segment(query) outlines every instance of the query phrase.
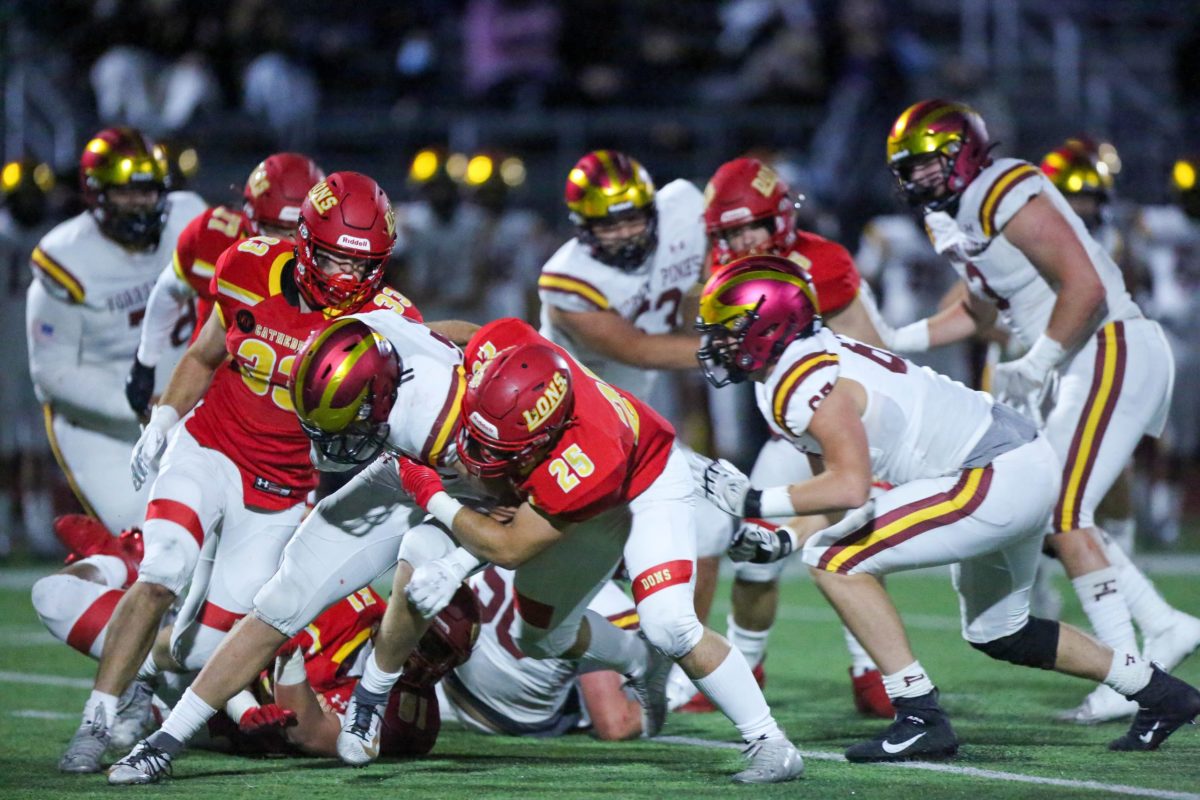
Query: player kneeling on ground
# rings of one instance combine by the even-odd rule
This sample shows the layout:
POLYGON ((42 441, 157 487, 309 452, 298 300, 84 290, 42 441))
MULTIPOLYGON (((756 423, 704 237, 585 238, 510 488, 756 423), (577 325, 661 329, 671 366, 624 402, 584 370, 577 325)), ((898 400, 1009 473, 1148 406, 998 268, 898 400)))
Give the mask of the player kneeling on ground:
MULTIPOLYGON (((964 639, 993 658, 1102 681, 1140 704, 1130 731, 1110 744, 1113 750, 1151 750, 1200 712, 1200 692, 1129 652, 1115 652, 1069 625, 1028 616, 1028 597, 1041 547, 1041 535, 1058 493, 1059 467, 1052 448, 1030 422, 1007 407, 895 355, 824 330, 808 274, 785 258, 759 255, 740 260, 709 280, 701 297, 699 328, 706 341, 698 355, 710 380, 719 386, 748 379, 755 381, 759 408, 771 429, 814 457, 814 478, 798 484, 756 490, 732 465, 695 456, 692 461, 700 491, 729 513, 750 518, 847 512, 840 522, 813 534, 803 545, 803 557, 819 587, 883 671, 884 683, 898 714, 890 727, 875 739, 852 745, 845 754, 850 761, 883 761, 952 756, 959 746, 934 685, 910 649, 898 615, 878 577, 904 569, 950 564, 961 604, 964 639), (895 487, 868 502, 873 473, 895 487)), ((786 527, 773 531, 752 525, 740 531, 731 551, 740 557, 768 561, 785 556, 801 543, 786 527)))

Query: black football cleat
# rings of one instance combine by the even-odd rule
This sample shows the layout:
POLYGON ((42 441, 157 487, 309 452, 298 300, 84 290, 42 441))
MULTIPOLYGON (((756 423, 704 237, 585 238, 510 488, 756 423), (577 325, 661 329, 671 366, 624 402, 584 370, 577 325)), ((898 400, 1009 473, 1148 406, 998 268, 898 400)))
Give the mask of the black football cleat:
POLYGON ((1200 711, 1200 690, 1165 672, 1155 663, 1150 683, 1141 691, 1128 697, 1138 703, 1138 709, 1130 729, 1120 737, 1110 742, 1109 749, 1116 751, 1155 751, 1172 733, 1185 724, 1194 722, 1200 711))
POLYGON ((879 737, 850 746, 845 752, 846 759, 854 763, 944 759, 954 756, 958 749, 958 741, 947 716, 938 704, 938 691, 934 691, 916 698, 894 698, 893 703, 896 714, 893 722, 879 737))

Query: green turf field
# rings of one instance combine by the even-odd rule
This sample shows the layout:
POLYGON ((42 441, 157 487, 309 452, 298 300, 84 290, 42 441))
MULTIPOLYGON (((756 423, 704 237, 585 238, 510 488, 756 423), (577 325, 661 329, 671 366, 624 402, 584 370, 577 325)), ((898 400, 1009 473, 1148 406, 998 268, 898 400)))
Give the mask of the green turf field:
MULTIPOLYGON (((896 576, 889 585, 908 621, 916 651, 943 691, 943 701, 964 744, 958 758, 944 766, 851 765, 838 759, 845 745, 878 731, 881 723, 853 716, 841 629, 811 584, 801 579, 786 583, 782 618, 772 637, 767 695, 778 717, 806 755, 807 771, 801 782, 771 787, 734 787, 727 777, 740 767, 732 729, 720 716, 673 715, 663 735, 688 741, 609 744, 576 735, 555 741, 513 740, 444 731, 432 756, 421 761, 380 763, 359 771, 317 759, 252 760, 203 753, 189 754, 177 763, 174 780, 158 787, 109 788, 99 776, 63 776, 55 770, 56 759, 76 725, 93 663, 50 639, 37 623, 24 588, 0 588, 0 798, 114 797, 123 793, 159 797, 266 798, 399 797, 464 798, 565 798, 584 797, 695 798, 739 795, 832 798, 1058 798, 1128 796, 1200 798, 1200 726, 1183 728, 1158 753, 1111 754, 1104 746, 1124 729, 1121 723, 1088 728, 1054 722, 1053 713, 1077 703, 1090 687, 1070 678, 996 663, 966 646, 958 637, 956 599, 944 575, 896 576)), ((1200 580, 1193 576, 1161 576, 1156 579, 1164 594, 1178 606, 1200 614, 1200 580)), ((1176 671, 1191 682, 1200 682, 1200 653, 1176 671)), ((724 620, 723 588, 713 618, 724 620)), ((1079 620, 1078 608, 1068 602, 1068 619, 1079 620)))

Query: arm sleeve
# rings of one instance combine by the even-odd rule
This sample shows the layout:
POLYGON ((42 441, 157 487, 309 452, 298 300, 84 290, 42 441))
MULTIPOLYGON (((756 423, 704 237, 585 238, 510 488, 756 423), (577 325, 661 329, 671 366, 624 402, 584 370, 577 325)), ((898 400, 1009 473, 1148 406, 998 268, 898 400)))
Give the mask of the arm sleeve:
POLYGON ((175 327, 194 293, 191 288, 181 281, 172 264, 168 265, 161 273, 149 296, 140 334, 137 358, 143 365, 154 367, 158 363, 175 327))
POLYGON ((136 423, 136 418, 124 396, 124 375, 110 367, 82 364, 79 356, 85 307, 68 305, 51 297, 40 283, 36 282, 30 288, 27 297, 27 338, 31 376, 39 399, 79 420, 94 420, 104 423, 136 423))

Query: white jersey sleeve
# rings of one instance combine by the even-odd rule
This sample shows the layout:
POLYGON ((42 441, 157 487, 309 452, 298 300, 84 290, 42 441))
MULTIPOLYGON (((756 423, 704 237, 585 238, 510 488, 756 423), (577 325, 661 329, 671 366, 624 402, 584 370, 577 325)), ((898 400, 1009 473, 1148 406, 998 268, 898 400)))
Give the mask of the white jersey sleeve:
POLYGON ((823 332, 816 336, 794 342, 777 365, 769 379, 756 387, 757 399, 761 413, 773 431, 802 445, 802 440, 817 409, 826 396, 831 392, 840 372, 840 360, 835 339, 823 332))
POLYGON ((190 286, 180 278, 173 265, 169 264, 160 274, 149 296, 141 329, 137 355, 138 361, 152 368, 158 364, 175 327, 194 294, 190 286))
POLYGON ((80 358, 80 342, 83 335, 83 320, 77 306, 50 293, 42 281, 31 284, 27 297, 26 314, 26 330, 31 374, 38 399, 74 420, 91 422, 103 427, 116 423, 136 424, 136 416, 125 399, 123 375, 101 365, 83 363, 80 358))

